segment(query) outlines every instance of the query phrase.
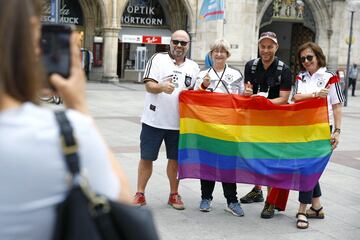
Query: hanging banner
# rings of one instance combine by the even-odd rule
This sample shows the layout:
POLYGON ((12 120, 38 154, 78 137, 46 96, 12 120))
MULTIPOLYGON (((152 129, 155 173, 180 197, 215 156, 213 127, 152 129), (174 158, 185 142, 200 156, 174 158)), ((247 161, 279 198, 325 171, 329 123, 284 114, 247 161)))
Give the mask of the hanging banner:
POLYGON ((199 15, 200 20, 210 21, 213 20, 221 20, 225 18, 225 7, 224 0, 203 0, 202 6, 200 12, 200 17, 199 15))

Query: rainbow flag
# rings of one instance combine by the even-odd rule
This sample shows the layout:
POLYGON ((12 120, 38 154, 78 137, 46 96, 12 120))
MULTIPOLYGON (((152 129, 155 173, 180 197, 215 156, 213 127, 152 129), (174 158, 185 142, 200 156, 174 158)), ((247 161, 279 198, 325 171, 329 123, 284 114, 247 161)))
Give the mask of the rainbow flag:
POLYGON ((179 179, 190 178, 212 180, 223 182, 232 182, 256 184, 294 190, 307 191, 312 190, 320 177, 328 162, 332 152, 330 141, 330 132, 326 99, 314 99, 294 104, 282 105, 275 105, 263 97, 244 97, 236 95, 195 91, 185 91, 180 94, 180 115, 179 166, 179 179))

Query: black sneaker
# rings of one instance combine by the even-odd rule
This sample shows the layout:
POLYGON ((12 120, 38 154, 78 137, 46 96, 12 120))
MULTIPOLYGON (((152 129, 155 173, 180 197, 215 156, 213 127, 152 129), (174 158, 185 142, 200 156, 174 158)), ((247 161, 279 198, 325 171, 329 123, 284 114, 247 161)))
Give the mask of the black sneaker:
POLYGON ((240 198, 240 202, 245 204, 248 203, 259 202, 263 202, 264 200, 262 192, 262 190, 258 189, 257 189, 254 187, 249 193, 244 196, 245 197, 240 198))
POLYGON ((274 205, 270 205, 269 203, 265 202, 265 205, 261 213, 261 218, 268 219, 272 218, 274 215, 275 210, 274 209, 274 205))

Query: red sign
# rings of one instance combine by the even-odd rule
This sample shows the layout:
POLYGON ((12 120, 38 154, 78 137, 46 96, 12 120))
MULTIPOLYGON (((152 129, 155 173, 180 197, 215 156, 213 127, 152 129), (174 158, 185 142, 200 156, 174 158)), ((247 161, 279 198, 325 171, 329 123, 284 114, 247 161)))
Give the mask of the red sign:
POLYGON ((161 36, 142 36, 142 43, 147 44, 161 44, 161 36))

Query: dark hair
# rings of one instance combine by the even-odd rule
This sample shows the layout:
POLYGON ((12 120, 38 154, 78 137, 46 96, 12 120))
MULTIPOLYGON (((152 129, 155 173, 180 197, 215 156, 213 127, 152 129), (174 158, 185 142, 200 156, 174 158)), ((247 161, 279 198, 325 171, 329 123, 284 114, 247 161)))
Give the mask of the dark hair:
POLYGON ((320 46, 317 44, 313 42, 306 42, 299 47, 297 55, 297 60, 301 70, 304 71, 305 69, 301 61, 301 55, 300 57, 301 52, 308 48, 312 50, 314 52, 318 62, 318 66, 321 67, 325 67, 326 65, 326 58, 320 46))
POLYGON ((18 101, 23 102, 29 101, 37 103, 37 94, 43 79, 43 75, 41 70, 39 57, 36 56, 35 49, 33 45, 35 35, 30 21, 32 17, 40 17, 42 4, 41 0, 0 0, 0 36, 2 36, 0 39, 0 100, 4 93, 18 101))

